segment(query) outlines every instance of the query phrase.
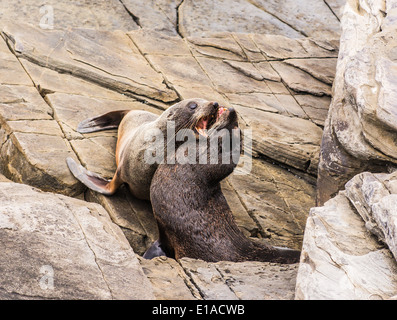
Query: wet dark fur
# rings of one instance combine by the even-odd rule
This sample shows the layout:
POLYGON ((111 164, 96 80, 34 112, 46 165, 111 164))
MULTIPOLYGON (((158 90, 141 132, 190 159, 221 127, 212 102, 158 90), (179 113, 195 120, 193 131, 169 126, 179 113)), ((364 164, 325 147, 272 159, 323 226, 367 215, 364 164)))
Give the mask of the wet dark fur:
MULTIPOLYGON (((229 206, 221 190, 220 181, 232 173, 236 165, 232 160, 229 164, 222 164, 220 160, 218 164, 160 164, 153 178, 150 191, 151 201, 160 232, 160 239, 145 253, 144 258, 152 258, 159 255, 165 255, 176 258, 189 257, 214 262, 223 260, 230 261, 245 261, 249 260, 285 263, 293 263, 298 262, 300 253, 294 250, 273 247, 264 243, 246 238, 237 226, 234 220, 229 206)), ((237 117, 234 109, 229 109, 219 119, 218 129, 225 128, 230 131, 237 126, 237 117)), ((219 150, 221 150, 221 140, 219 140, 219 150)), ((239 154, 241 146, 235 150, 239 154)))

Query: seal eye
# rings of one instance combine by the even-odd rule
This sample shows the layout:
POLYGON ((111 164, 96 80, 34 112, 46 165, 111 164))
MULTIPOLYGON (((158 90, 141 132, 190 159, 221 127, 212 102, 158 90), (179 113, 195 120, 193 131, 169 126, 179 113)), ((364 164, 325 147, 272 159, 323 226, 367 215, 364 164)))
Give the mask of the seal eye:
POLYGON ((189 108, 192 110, 196 109, 197 108, 197 104, 193 102, 194 103, 189 104, 189 108))

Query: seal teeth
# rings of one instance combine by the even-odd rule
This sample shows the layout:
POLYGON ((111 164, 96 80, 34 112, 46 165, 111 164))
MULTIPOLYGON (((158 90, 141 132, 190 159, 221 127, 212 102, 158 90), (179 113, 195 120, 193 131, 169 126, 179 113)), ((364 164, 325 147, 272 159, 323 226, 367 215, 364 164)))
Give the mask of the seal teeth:
POLYGON ((209 116, 205 116, 201 118, 200 119, 197 123, 195 129, 196 127, 197 132, 204 136, 207 136, 206 130, 207 131, 210 118, 209 116))
POLYGON ((223 113, 224 112, 228 110, 227 108, 220 106, 218 109, 216 117, 217 121, 218 121, 220 117, 223 113))

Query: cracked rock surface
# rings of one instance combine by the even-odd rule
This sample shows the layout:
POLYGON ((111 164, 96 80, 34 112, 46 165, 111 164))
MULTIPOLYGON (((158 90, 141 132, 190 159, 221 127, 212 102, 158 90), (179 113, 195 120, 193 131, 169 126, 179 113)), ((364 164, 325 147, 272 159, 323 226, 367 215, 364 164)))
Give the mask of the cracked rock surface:
POLYGON ((107 212, 99 205, 52 193, 45 193, 26 185, 9 182, 0 182, 0 241, 2 246, 0 264, 2 275, 0 282, 0 299, 150 299, 154 298, 148 279, 146 278, 132 249, 118 226, 112 222, 107 212), (52 277, 51 283, 48 277, 52 277))
MULTIPOLYGON (((372 236, 369 230, 376 234, 378 227, 370 222, 364 223, 370 219, 382 219, 382 213, 390 216, 391 221, 389 229, 395 230, 395 197, 385 196, 378 200, 384 207, 373 205, 371 199, 369 203, 364 200, 369 187, 368 182, 361 185, 354 186, 356 177, 348 184, 349 191, 341 191, 337 196, 326 202, 324 206, 311 209, 306 228, 296 284, 296 299, 310 300, 327 299, 357 300, 389 299, 397 294, 397 268, 396 259, 388 248, 395 249, 395 243, 388 247, 379 242, 377 237, 372 236), (360 215, 364 214, 364 209, 371 207, 364 220, 360 215), (376 208, 373 213, 375 218, 372 218, 372 209, 376 208), (354 187, 359 190, 350 190, 354 187)), ((372 187, 372 192, 376 192, 376 188, 372 187)))
POLYGON ((344 184, 354 176, 364 171, 379 172, 387 172, 387 167, 395 168, 397 161, 397 150, 395 142, 397 125, 396 108, 396 48, 397 44, 394 36, 396 32, 396 1, 380 1, 368 4, 358 1, 352 1, 346 5, 343 12, 340 56, 334 84, 334 96, 325 125, 319 169, 318 186, 318 200, 321 205, 343 188, 344 184))
POLYGON ((396 299, 397 287, 396 228, 397 204, 396 173, 395 169, 396 157, 395 95, 396 89, 395 73, 396 69, 395 59, 396 43, 393 35, 396 30, 395 22, 397 1, 366 2, 362 1, 347 1, 341 21, 342 31, 337 70, 333 87, 333 97, 323 134, 318 174, 317 193, 319 207, 311 208, 306 226, 296 286, 296 299, 396 299))

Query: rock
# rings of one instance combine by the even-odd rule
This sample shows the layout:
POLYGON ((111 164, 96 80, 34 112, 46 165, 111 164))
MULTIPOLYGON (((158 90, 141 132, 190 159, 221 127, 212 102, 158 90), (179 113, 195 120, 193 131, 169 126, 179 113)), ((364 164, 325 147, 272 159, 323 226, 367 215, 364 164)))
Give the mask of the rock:
POLYGON ((126 33, 129 37, 134 43, 135 45, 143 55, 181 56, 190 56, 191 54, 189 48, 183 39, 179 37, 169 35, 151 30, 142 29, 140 30, 133 31, 126 33))
POLYGON ((325 123, 319 166, 317 203, 321 204, 341 190, 347 181, 357 174, 364 171, 379 172, 386 172, 388 164, 395 164, 397 160, 397 150, 395 144, 395 137, 397 125, 395 110, 395 100, 396 85, 394 77, 396 71, 395 54, 396 42, 393 36, 397 30, 394 21, 396 13, 391 4, 381 1, 364 6, 359 0, 346 3, 342 20, 342 31, 339 57, 333 90, 333 97, 328 117, 325 123))
POLYGON ((274 60, 306 58, 306 59, 313 58, 338 58, 338 42, 337 38, 333 38, 326 40, 322 40, 310 38, 298 39, 293 39, 279 35, 257 33, 252 35, 252 39, 260 50, 266 57, 270 61, 274 60))
POLYGON ((43 29, 47 28, 56 29, 64 29, 73 27, 88 28, 94 28, 102 30, 133 30, 139 27, 134 21, 125 9, 120 1, 114 0, 109 1, 101 0, 82 0, 66 4, 55 0, 41 0, 37 1, 29 0, 24 0, 23 5, 19 3, 14 6, 9 6, 4 3, 0 4, 0 21, 21 22, 28 23, 36 26, 40 25, 43 29))
POLYGON ((262 10, 267 12, 281 21, 290 26, 304 36, 313 37, 324 39, 331 38, 338 38, 340 30, 338 18, 334 14, 330 14, 330 9, 328 5, 325 1, 299 1, 289 0, 281 2, 274 0, 254 0, 253 4, 262 10))
POLYGON ((10 51, 5 42, 0 39, 0 55, 1 59, 0 66, 0 83, 3 85, 19 85, 32 86, 32 82, 30 78, 26 74, 25 69, 21 68, 20 63, 16 57, 10 53, 10 51))
MULTIPOLYGON (((242 204, 249 215, 260 226, 259 231, 260 235, 265 238, 270 244, 275 245, 288 247, 300 250, 302 243, 306 220, 309 209, 315 205, 314 199, 315 189, 314 185, 308 182, 311 179, 303 179, 292 172, 274 164, 253 159, 252 163, 252 167, 248 175, 241 174, 239 166, 235 171, 228 179, 229 184, 236 190, 242 204)), ((236 207, 231 199, 227 198, 228 202, 231 206, 233 213, 236 207)), ((251 237, 257 235, 251 233, 251 237)), ((239 225, 244 227, 244 223, 239 225)))
POLYGON ((201 260, 186 258, 176 261, 169 258, 160 257, 150 260, 140 259, 143 270, 152 284, 156 299, 177 299, 190 300, 194 299, 215 300, 293 300, 298 264, 288 265, 282 265, 274 263, 254 262, 245 262, 235 263, 223 261, 216 263, 208 263, 201 260))
POLYGON ((106 211, 98 205, 51 193, 44 193, 28 186, 9 182, 0 182, 0 239, 2 246, 0 265, 3 275, 0 281, 0 299, 150 299, 154 297, 149 281, 145 276, 135 255, 120 229, 112 223, 106 211))
POLYGON ((303 37, 300 33, 270 14, 250 2, 243 0, 236 0, 232 2, 223 0, 216 3, 209 1, 202 2, 199 4, 189 0, 184 0, 179 8, 179 31, 184 37, 189 36, 203 36, 206 31, 220 31, 248 33, 250 32, 261 33, 280 34, 290 37, 303 37))
MULTIPOLYGON (((292 0, 288 1, 280 2, 272 0, 258 0, 252 1, 240 0, 231 2, 223 1, 218 1, 215 6, 213 2, 201 2, 199 5, 189 0, 184 0, 179 8, 179 31, 184 37, 191 36, 203 36, 211 31, 270 34, 277 34, 293 38, 301 38, 305 36, 324 38, 337 38, 339 35, 339 21, 327 4, 322 1, 301 1, 298 3, 292 0), (211 12, 210 17, 208 17, 208 12, 211 12)), ((336 2, 334 7, 339 7, 342 5, 336 2)))
POLYGON ((262 111, 276 113, 292 117, 297 117, 307 119, 308 117, 302 107, 298 103, 295 97, 293 97, 288 93, 279 94, 267 93, 257 93, 253 92, 251 93, 228 93, 227 96, 232 103, 238 108, 240 106, 257 109, 262 111))
POLYGON ((323 127, 326 118, 328 113, 328 108, 331 101, 331 97, 324 96, 318 97, 311 95, 305 94, 300 95, 295 95, 294 97, 306 114, 312 121, 318 125, 323 127))
POLYGON ((121 187, 119 191, 114 195, 110 197, 104 196, 89 190, 85 193, 85 200, 98 203, 106 209, 113 222, 117 224, 124 233, 129 243, 136 253, 142 256, 148 248, 159 238, 158 230, 155 218, 154 218, 150 202, 137 199, 132 196, 126 187, 121 187))
POLYGON ((294 66, 308 73, 317 79, 327 84, 332 85, 334 78, 336 69, 337 59, 335 58, 324 58, 320 59, 314 58, 309 59, 290 59, 286 60, 287 64, 294 66))
POLYGON ((336 37, 339 33, 339 25, 338 21, 339 9, 344 3, 340 0, 314 1, 316 2, 302 1, 298 4, 291 0, 281 3, 271 0, 257 0, 253 1, 241 0, 231 2, 221 1, 215 6, 209 1, 202 2, 199 6, 192 1, 169 0, 153 1, 125 0, 119 1, 115 0, 107 1, 99 0, 91 1, 87 0, 66 4, 52 0, 46 1, 38 1, 26 0, 23 5, 9 6, 0 4, 0 21, 4 21, 28 23, 46 29, 84 28, 111 31, 119 30, 126 31, 141 29, 158 31, 167 35, 179 35, 186 36, 209 33, 215 31, 228 31, 250 33, 272 33, 295 37, 312 36, 322 38, 336 37), (212 12, 209 20, 207 12, 212 12))
POLYGON ((225 281, 239 300, 292 300, 294 296, 294 291, 298 264, 288 265, 284 265, 269 263, 248 262, 244 263, 219 262, 216 266, 218 271, 225 280, 225 281))
POLYGON ((282 265, 273 263, 257 262, 251 262, 235 263, 227 262, 209 263, 199 260, 184 258, 179 261, 185 272, 189 275, 201 294, 205 300, 235 300, 239 299, 244 300, 271 300, 275 299, 284 300, 288 300, 293 299, 296 276, 297 264, 293 265, 282 265))
POLYGON ((68 73, 120 92, 140 95, 167 102, 177 100, 175 92, 169 89, 162 83, 163 79, 147 62, 134 47, 127 36, 120 32, 102 32, 85 29, 78 29, 72 31, 50 30, 44 31, 33 27, 10 25, 2 31, 8 42, 18 56, 40 65, 59 72, 68 73), (86 43, 83 49, 80 43, 86 43), (115 48, 111 43, 118 43, 115 48))
POLYGON ((139 260, 142 266, 143 271, 150 281, 152 285, 155 298, 161 300, 189 300, 202 299, 199 291, 196 287, 192 280, 185 272, 181 265, 174 259, 163 257, 158 257, 151 260, 148 260, 141 258, 139 260))
POLYGON ((34 120, 52 120, 52 110, 44 101, 36 89, 32 86, 6 85, 2 85, 0 88, 1 93, 2 117, 5 121, 34 120))
POLYGON ((143 1, 129 0, 122 0, 121 2, 137 24, 142 28, 161 32, 161 34, 177 36, 177 10, 179 5, 179 1, 173 0, 152 0, 141 2, 143 1))
POLYGON ((253 137, 253 150, 260 154, 303 171, 307 171, 312 174, 317 170, 319 147, 322 131, 318 126, 307 120, 282 115, 268 112, 264 112, 252 108, 238 107, 237 109, 255 134, 253 137))
POLYGON ((364 221, 366 228, 376 236, 384 243, 388 246, 397 261, 397 177, 396 173, 390 174, 372 174, 367 171, 356 176, 347 183, 345 187, 347 196, 364 221))
POLYGON ((20 57, 19 62, 23 67, 38 91, 43 96, 55 93, 68 93, 68 94, 94 98, 123 101, 129 101, 133 103, 134 99, 128 96, 121 94, 109 89, 99 86, 94 83, 90 82, 74 76, 68 73, 61 73, 45 67, 42 67, 25 59, 21 58, 20 57))
POLYGON ((339 22, 342 17, 342 10, 346 2, 345 0, 328 0, 324 1, 332 11, 334 15, 338 18, 339 22))
POLYGON ((254 219, 250 215, 246 208, 246 204, 240 195, 240 185, 238 188, 234 188, 231 181, 233 178, 231 176, 221 182, 222 191, 229 205, 233 215, 236 223, 247 237, 251 236, 256 237, 260 234, 258 226, 254 219))
POLYGON ((3 175, 0 174, 0 182, 12 182, 12 181, 8 179, 3 175))
POLYGON ((0 108, 0 118, 1 128, 0 133, 2 142, 0 152, 1 156, 0 164, 1 172, 14 181, 27 183, 48 191, 54 191, 62 193, 76 195, 82 192, 82 187, 78 184, 70 173, 64 161, 67 156, 75 157, 69 143, 65 140, 58 124, 52 117, 52 110, 45 102, 34 87, 20 86, 8 86, 2 85, 0 89, 3 93, 0 108))
MULTIPOLYGON (((59 136, 52 136, 47 133, 43 134, 24 132, 14 132, 11 134, 6 131, 5 134, 10 136, 2 146, 1 151, 2 164, 1 169, 4 174, 15 182, 22 182, 39 187, 43 190, 48 191, 55 191, 61 193, 73 195, 77 195, 81 193, 83 189, 81 185, 76 182, 71 175, 65 163, 65 157, 76 157, 72 149, 66 140, 59 136)), ((31 126, 35 125, 39 126, 39 123, 30 121, 27 130, 32 131, 31 126)))
POLYGON ((296 283, 295 299, 313 300, 326 299, 350 300, 387 299, 397 294, 397 266, 395 258, 391 255, 390 251, 381 245, 367 232, 363 220, 351 206, 349 201, 344 192, 340 192, 336 197, 326 202, 324 206, 311 209, 309 217, 307 221, 298 273, 296 283))
POLYGON ((308 73, 303 71, 299 68, 291 68, 288 64, 281 62, 275 62, 277 61, 271 63, 272 65, 286 83, 289 88, 299 93, 306 92, 316 96, 331 95, 331 91, 329 86, 318 80, 309 75, 308 73))

